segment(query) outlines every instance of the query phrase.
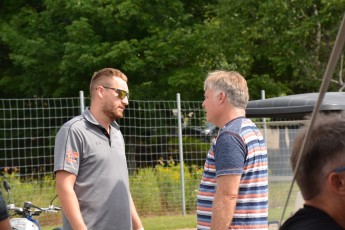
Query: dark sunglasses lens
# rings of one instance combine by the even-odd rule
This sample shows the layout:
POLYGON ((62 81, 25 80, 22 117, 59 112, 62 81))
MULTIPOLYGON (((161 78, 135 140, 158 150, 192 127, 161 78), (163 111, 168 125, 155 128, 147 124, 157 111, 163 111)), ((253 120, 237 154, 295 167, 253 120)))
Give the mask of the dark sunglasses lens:
POLYGON ((127 95, 127 93, 125 91, 121 90, 119 90, 119 95, 120 99, 124 99, 127 95))

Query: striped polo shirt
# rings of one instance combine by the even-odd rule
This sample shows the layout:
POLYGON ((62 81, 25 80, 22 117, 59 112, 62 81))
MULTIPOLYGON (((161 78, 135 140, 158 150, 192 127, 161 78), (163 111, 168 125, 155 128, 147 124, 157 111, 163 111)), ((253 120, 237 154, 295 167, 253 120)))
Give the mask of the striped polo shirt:
POLYGON ((256 126, 251 120, 244 117, 239 117, 229 122, 220 130, 216 139, 208 152, 200 185, 197 198, 197 212, 198 230, 203 230, 210 229, 212 214, 212 206, 217 184, 216 177, 223 175, 241 175, 240 185, 233 218, 229 229, 259 229, 268 230, 268 184, 267 151, 265 142, 262 135, 256 126))

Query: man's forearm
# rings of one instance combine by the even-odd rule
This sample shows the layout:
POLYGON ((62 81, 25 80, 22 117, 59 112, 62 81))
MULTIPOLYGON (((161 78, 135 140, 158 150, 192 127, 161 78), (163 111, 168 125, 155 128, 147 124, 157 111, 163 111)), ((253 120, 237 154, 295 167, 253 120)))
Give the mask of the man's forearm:
POLYGON ((235 195, 231 196, 225 196, 227 197, 222 196, 218 196, 216 195, 214 200, 213 203, 212 212, 211 229, 214 230, 225 230, 229 229, 229 227, 233 218, 234 211, 236 204, 236 197, 235 195))
POLYGON ((82 217, 78 200, 76 194, 74 190, 74 185, 76 176, 72 174, 65 171, 58 171, 56 174, 56 187, 59 198, 63 211, 69 222, 74 230, 86 230, 87 228, 82 217))
POLYGON ((136 209, 131 195, 130 196, 130 204, 131 214, 132 220, 133 230, 144 229, 141 221, 136 209))
POLYGON ((86 230, 87 228, 82 217, 77 198, 74 192, 60 191, 59 193, 59 197, 62 208, 69 222, 74 230, 86 230))

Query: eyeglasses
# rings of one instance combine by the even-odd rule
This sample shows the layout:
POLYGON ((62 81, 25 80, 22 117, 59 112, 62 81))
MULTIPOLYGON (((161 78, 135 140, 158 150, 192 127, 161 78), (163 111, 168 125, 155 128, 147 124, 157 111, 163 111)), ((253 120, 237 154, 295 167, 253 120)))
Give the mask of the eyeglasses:
POLYGON ((103 88, 110 89, 114 90, 118 95, 118 96, 120 99, 124 99, 126 96, 128 100, 129 98, 129 93, 121 89, 115 88, 110 87, 102 86, 103 88))
POLYGON ((333 170, 333 172, 339 173, 345 171, 345 166, 340 167, 338 168, 333 170))

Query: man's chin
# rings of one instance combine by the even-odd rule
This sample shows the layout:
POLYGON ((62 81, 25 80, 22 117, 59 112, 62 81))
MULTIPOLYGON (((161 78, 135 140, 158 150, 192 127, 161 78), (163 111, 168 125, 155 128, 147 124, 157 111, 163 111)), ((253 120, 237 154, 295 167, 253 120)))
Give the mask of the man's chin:
POLYGON ((117 113, 116 115, 116 119, 119 119, 124 117, 124 114, 122 113, 117 113))
POLYGON ((112 117, 113 121, 123 118, 125 116, 121 113, 116 113, 115 115, 114 113, 112 117))

